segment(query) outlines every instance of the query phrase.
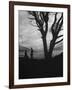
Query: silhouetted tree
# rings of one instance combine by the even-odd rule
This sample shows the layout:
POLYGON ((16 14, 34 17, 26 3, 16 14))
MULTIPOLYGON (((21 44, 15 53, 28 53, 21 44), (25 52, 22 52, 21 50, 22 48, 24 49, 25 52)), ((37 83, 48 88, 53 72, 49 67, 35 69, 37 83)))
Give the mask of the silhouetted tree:
MULTIPOLYGON (((50 12, 44 12, 32 11, 27 12, 34 17, 31 17, 28 19, 35 20, 36 24, 37 28, 38 26, 38 29, 40 32, 42 36, 41 38, 42 38, 44 49, 44 54, 45 58, 51 58, 52 57, 52 53, 55 45, 62 41, 64 39, 60 39, 62 40, 56 42, 57 39, 63 36, 63 35, 58 36, 59 32, 62 30, 63 20, 63 13, 61 13, 61 17, 58 18, 57 16, 58 14, 56 11, 55 15, 53 12, 54 16, 54 20, 50 29, 51 32, 53 37, 50 43, 49 51, 47 48, 47 43, 46 39, 47 33, 49 30, 48 31, 49 27, 48 29, 49 18, 50 12)), ((35 25, 31 24, 34 26, 35 26, 35 25)))

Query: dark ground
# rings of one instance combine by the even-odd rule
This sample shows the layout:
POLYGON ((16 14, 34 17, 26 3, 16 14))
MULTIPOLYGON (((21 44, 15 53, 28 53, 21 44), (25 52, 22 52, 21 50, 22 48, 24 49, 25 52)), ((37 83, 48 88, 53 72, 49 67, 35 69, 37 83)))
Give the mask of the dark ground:
POLYGON ((44 78, 48 77, 46 78, 50 77, 48 78, 53 77, 62 77, 63 75, 63 54, 61 54, 55 57, 50 60, 46 60, 42 59, 44 60, 40 60, 32 59, 34 60, 29 59, 19 58, 19 79, 23 79, 34 78, 44 78))

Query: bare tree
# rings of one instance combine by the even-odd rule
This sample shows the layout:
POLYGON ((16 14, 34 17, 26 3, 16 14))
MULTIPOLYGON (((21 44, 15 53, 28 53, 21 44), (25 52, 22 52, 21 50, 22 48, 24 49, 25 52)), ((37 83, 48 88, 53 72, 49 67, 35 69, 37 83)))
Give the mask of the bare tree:
POLYGON ((64 39, 60 39, 62 40, 56 42, 57 39, 63 36, 63 35, 58 36, 59 32, 62 30, 63 20, 63 13, 61 13, 61 17, 58 19, 57 17, 58 13, 56 12, 54 16, 54 23, 53 21, 52 25, 50 29, 52 30, 50 30, 52 33, 53 38, 52 39, 50 43, 49 50, 47 48, 47 39, 46 41, 47 32, 49 31, 48 28, 49 18, 50 12, 41 12, 36 11, 32 11, 28 12, 28 13, 34 17, 32 18, 30 18, 28 19, 35 20, 36 24, 36 25, 38 28, 38 29, 40 32, 42 36, 41 38, 42 38, 44 49, 44 55, 46 59, 49 58, 53 57, 52 56, 52 53, 55 45, 62 41, 64 39))

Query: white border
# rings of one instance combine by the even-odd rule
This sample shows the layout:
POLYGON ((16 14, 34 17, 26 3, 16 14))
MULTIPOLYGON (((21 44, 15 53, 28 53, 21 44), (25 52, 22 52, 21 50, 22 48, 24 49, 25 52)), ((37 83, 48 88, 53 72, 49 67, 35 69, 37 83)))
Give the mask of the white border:
POLYGON ((67 66, 68 68, 67 63, 67 9, 65 8, 56 8, 52 7, 54 8, 48 7, 42 7, 28 6, 21 6, 18 5, 14 6, 14 85, 18 85, 22 84, 20 85, 25 84, 31 84, 46 83, 50 83, 63 82, 67 82, 67 66), (38 11, 42 11, 57 12, 63 12, 64 17, 63 18, 64 35, 64 37, 63 41, 64 39, 63 48, 64 46, 63 51, 64 56, 63 61, 63 75, 65 76, 61 77, 49 78, 41 78, 37 79, 39 78, 35 79, 28 79, 20 80, 18 79, 19 71, 18 66, 19 68, 18 54, 19 56, 18 49, 18 10, 27 10, 38 11))

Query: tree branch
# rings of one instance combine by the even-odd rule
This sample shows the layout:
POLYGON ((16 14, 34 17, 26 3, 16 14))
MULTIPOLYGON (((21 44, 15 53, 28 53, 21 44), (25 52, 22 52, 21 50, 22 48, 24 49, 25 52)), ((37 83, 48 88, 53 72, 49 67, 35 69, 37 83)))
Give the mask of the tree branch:
MULTIPOLYGON (((46 36, 48 29, 48 24, 49 16, 48 18, 49 12, 38 12, 32 11, 34 12, 30 13, 33 17, 34 15, 34 18, 38 27, 39 27, 39 31, 41 32, 42 36, 46 36), (43 27, 43 26, 45 22, 45 31, 43 27)), ((31 19, 32 19, 32 18, 31 17, 31 19)))
POLYGON ((57 32, 57 36, 60 31, 63 24, 63 18, 61 22, 61 24, 60 22, 57 32))
POLYGON ((63 36, 64 35, 61 35, 59 36, 56 37, 59 38, 63 36))
POLYGON ((42 21, 42 23, 44 23, 43 12, 40 12, 40 17, 42 21))
POLYGON ((39 18, 39 14, 38 16, 37 12, 33 12, 33 14, 37 23, 39 23, 40 26, 43 26, 43 24, 39 18))
POLYGON ((60 18, 57 23, 56 28, 57 31, 59 24, 62 19, 63 21, 63 12, 60 18))
POLYGON ((51 31, 56 23, 57 19, 57 14, 56 12, 54 21, 51 28, 51 31))
POLYGON ((59 41, 55 42, 55 44, 57 44, 61 42, 62 41, 64 40, 62 39, 59 41))
POLYGON ((35 20, 35 18, 28 17, 28 19, 35 20))
POLYGON ((47 12, 45 18, 45 36, 47 34, 48 30, 48 24, 49 16, 49 12, 47 12))
POLYGON ((53 23, 51 27, 52 34, 54 37, 55 32, 54 34, 54 29, 57 19, 57 13, 55 13, 55 18, 53 23))

